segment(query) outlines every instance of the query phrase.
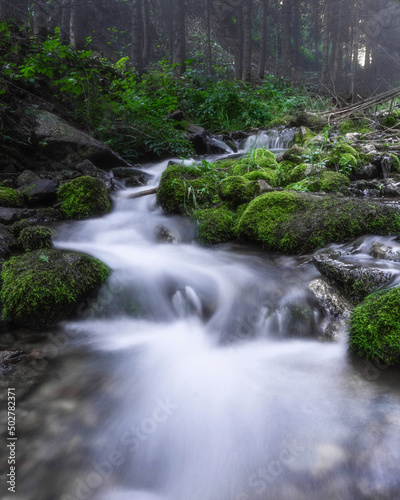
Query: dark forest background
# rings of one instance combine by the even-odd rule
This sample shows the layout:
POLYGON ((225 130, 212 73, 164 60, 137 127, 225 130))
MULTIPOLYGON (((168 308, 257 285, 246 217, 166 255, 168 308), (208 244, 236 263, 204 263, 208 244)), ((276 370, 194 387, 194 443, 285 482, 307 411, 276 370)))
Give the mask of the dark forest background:
POLYGON ((354 99, 357 93, 364 97, 400 84, 400 2, 387 0, 199 0, 53 0, 49 1, 15 0, 2 0, 0 4, 0 18, 11 18, 21 25, 29 25, 37 36, 43 39, 60 26, 61 40, 77 49, 84 49, 90 38, 93 48, 105 57, 118 59, 129 56, 127 63, 133 65, 138 74, 148 71, 157 63, 168 60, 173 65, 178 76, 188 68, 200 70, 214 78, 235 78, 242 81, 261 80, 265 75, 286 76, 294 80, 318 84, 321 90, 348 94, 354 99))

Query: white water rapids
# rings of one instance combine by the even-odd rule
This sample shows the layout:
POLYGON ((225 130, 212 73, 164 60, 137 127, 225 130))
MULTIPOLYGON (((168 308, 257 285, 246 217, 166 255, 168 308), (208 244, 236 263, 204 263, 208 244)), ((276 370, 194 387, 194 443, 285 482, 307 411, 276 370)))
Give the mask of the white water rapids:
MULTIPOLYGON (((309 296, 306 287, 319 274, 307 259, 269 255, 258 249, 229 245, 211 249, 193 243, 194 227, 181 217, 164 216, 153 196, 136 199, 127 198, 136 188, 116 192, 112 214, 98 219, 65 224, 57 238, 57 247, 90 253, 113 268, 113 275, 97 300, 82 309, 80 319, 64 324, 61 332, 69 342, 57 369, 58 377, 47 381, 30 404, 43 407, 40 441, 27 434, 32 443, 32 461, 37 465, 20 474, 24 482, 18 500, 319 500, 400 499, 400 397, 397 371, 355 359, 348 354, 345 332, 338 343, 316 340, 323 314, 309 296), (172 244, 156 241, 161 225, 177 238, 172 244)), ((155 186, 167 161, 149 168, 155 186)))

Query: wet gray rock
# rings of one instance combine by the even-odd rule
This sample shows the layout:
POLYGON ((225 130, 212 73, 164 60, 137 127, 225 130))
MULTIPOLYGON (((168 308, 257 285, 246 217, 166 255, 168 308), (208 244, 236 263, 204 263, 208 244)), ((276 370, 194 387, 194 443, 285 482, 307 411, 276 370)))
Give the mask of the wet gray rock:
POLYGON ((328 313, 332 316, 339 318, 348 318, 352 309, 352 305, 340 292, 338 288, 330 284, 324 278, 319 278, 309 282, 308 288, 315 298, 320 306, 328 313))
POLYGON ((30 206, 43 205, 47 204, 51 204, 57 200, 58 180, 48 179, 44 179, 36 177, 33 181, 19 188, 18 190, 23 193, 30 206))
POLYGON ((7 227, 0 223, 0 257, 4 259, 8 258, 12 253, 14 251, 17 249, 18 245, 17 241, 12 232, 7 227))
POLYGON ((27 209, 5 208, 0 208, 0 223, 5 224, 12 224, 22 219, 30 219, 36 217, 37 210, 33 209, 27 209))
POLYGON ((396 262, 400 262, 400 252, 395 250, 391 247, 390 247, 376 241, 371 247, 369 254, 373 257, 377 259, 387 260, 396 262))
POLYGON ((102 180, 106 187, 109 192, 113 190, 114 186, 112 179, 109 173, 97 167, 89 160, 85 160, 75 166, 75 170, 79 172, 83 176, 90 176, 102 180))
POLYGON ((257 182, 260 188, 260 194, 263 194, 269 192, 274 191, 274 187, 273 189, 265 180, 258 180, 257 182))
POLYGON ((383 185, 381 191, 383 196, 392 198, 396 198, 400 197, 400 190, 398 186, 394 184, 389 182, 389 183, 383 185))
POLYGON ((124 160, 107 146, 94 138, 70 125, 57 116, 47 111, 37 112, 36 121, 32 134, 32 142, 49 157, 70 168, 75 167, 76 164, 87 159, 94 163, 97 167, 107 170, 117 166, 131 166, 124 160))
POLYGON ((379 177, 380 173, 378 167, 375 165, 370 163, 368 164, 358 168, 356 173, 356 177, 359 179, 373 179, 379 177))
POLYGON ((330 284, 338 288, 345 296, 349 300, 355 304, 359 303, 367 296, 379 288, 390 283, 395 277, 394 273, 374 268, 369 268, 357 265, 347 264, 321 255, 312 259, 313 264, 326 280, 330 284))
POLYGON ((381 193, 382 182, 377 180, 359 180, 351 182, 349 189, 350 193, 355 196, 370 197, 380 197, 381 193))
POLYGON ((30 170, 26 170, 21 173, 17 179, 17 186, 20 187, 31 184, 32 183, 38 178, 37 174, 35 173, 30 170))

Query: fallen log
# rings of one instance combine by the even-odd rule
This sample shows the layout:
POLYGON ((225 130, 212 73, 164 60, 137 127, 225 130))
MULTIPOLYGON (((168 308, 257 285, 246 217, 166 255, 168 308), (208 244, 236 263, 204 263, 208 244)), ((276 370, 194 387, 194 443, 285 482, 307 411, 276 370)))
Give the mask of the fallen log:
POLYGON ((317 114, 320 116, 327 118, 329 122, 339 122, 348 119, 352 115, 362 112, 366 111, 373 107, 400 96, 400 88, 395 88, 381 94, 374 96, 368 98, 362 101, 346 106, 339 110, 333 111, 325 111, 317 114))
POLYGON ((132 199, 138 198, 154 194, 158 191, 158 187, 156 187, 151 189, 130 194, 125 198, 132 199))

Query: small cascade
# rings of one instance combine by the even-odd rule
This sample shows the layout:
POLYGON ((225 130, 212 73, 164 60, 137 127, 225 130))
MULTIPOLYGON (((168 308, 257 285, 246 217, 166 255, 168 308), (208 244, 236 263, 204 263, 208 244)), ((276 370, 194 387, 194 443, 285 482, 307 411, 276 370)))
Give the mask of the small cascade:
POLYGON ((383 156, 382 159, 381 163, 382 169, 383 178, 386 179, 391 172, 391 166, 392 162, 391 161, 391 157, 387 156, 383 156))
POLYGON ((250 152, 255 149, 260 148, 264 148, 277 153, 289 147, 298 128, 286 128, 284 129, 273 129, 265 131, 261 131, 257 134, 250 136, 243 141, 241 145, 241 149, 246 152, 250 152))

